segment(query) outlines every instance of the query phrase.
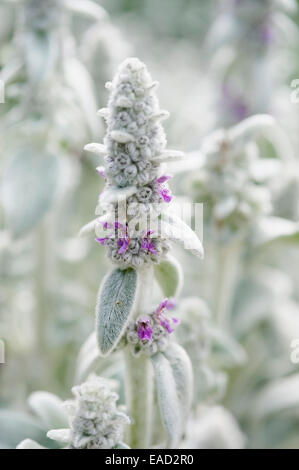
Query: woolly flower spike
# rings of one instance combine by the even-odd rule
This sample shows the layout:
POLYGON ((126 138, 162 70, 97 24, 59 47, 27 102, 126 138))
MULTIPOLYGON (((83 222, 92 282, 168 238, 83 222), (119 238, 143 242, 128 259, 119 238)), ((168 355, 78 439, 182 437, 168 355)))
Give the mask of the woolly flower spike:
POLYGON ((254 116, 227 130, 221 130, 214 133, 206 140, 202 150, 205 155, 204 165, 192 177, 192 196, 196 201, 204 203, 204 213, 207 221, 215 236, 224 241, 242 233, 249 225, 260 217, 270 212, 271 208, 271 194, 267 182, 273 172, 273 160, 260 159, 258 146, 255 142, 256 138, 266 124, 266 117, 260 116, 254 116))
POLYGON ((154 312, 148 315, 139 317, 137 320, 129 325, 125 334, 124 342, 130 344, 133 355, 138 356, 144 354, 150 356, 159 351, 164 351, 167 347, 169 340, 169 336, 174 330, 179 321, 176 317, 170 315, 167 311, 171 310, 175 307, 175 303, 173 299, 165 299, 154 312))
POLYGON ((130 267, 138 268, 148 263, 159 263, 167 255, 169 248, 168 239, 181 243, 199 257, 203 257, 203 248, 197 236, 179 217, 169 216, 168 205, 172 200, 172 195, 168 187, 170 177, 162 172, 161 164, 183 158, 182 152, 165 149, 166 141, 165 134, 160 121, 167 117, 167 113, 160 110, 155 91, 157 83, 153 82, 144 64, 135 58, 129 58, 121 64, 115 77, 107 86, 110 92, 108 107, 100 110, 100 114, 107 122, 107 132, 103 144, 91 143, 84 148, 105 159, 105 168, 99 167, 98 171, 105 179, 105 187, 99 198, 96 214, 102 216, 82 228, 80 235, 88 234, 94 227, 96 232, 96 241, 105 246, 110 260, 122 269, 130 267), (107 217, 111 223, 105 226, 101 223, 107 217), (119 223, 121 219, 122 231, 112 222, 119 223))
POLYGON ((72 391, 75 397, 75 399, 65 403, 69 416, 70 430, 53 430, 48 433, 48 437, 55 440, 60 440, 68 444, 68 448, 79 449, 112 449, 121 441, 125 425, 130 424, 130 421, 127 415, 119 411, 116 406, 118 395, 110 390, 114 382, 94 375, 91 375, 86 382, 78 386, 73 387, 72 391))
POLYGON ((89 144, 86 149, 104 156, 105 168, 99 167, 98 171, 105 179, 106 185, 99 199, 100 211, 107 211, 107 201, 110 205, 109 211, 115 214, 116 222, 119 208, 119 195, 125 200, 126 221, 121 224, 121 232, 116 225, 107 225, 102 229, 110 231, 107 235, 101 236, 97 233, 96 241, 106 246, 108 256, 113 263, 125 268, 131 266, 135 268, 149 262, 159 263, 161 257, 167 254, 169 246, 151 227, 148 218, 153 216, 157 218, 164 209, 165 205, 171 202, 172 196, 167 184, 170 176, 161 175, 160 162, 171 157, 171 151, 165 151, 166 140, 164 131, 160 121, 167 117, 167 113, 160 110, 155 92, 156 82, 153 82, 144 64, 135 58, 129 58, 122 63, 113 81, 107 84, 110 94, 108 106, 99 112, 107 124, 107 132, 103 144, 89 144), (129 231, 130 223, 133 219, 138 221, 143 220, 138 224, 145 227, 144 231, 135 235, 129 231))

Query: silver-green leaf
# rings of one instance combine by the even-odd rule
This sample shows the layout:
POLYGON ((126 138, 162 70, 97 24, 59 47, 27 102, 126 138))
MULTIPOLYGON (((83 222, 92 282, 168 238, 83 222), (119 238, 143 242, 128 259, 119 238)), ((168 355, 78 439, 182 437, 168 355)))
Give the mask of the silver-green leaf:
POLYGON ((171 365, 167 358, 162 353, 158 353, 151 357, 155 374, 159 406, 162 420, 168 436, 168 441, 167 445, 171 448, 174 448, 178 443, 182 434, 182 420, 180 411, 179 400, 176 388, 176 384, 171 365))
POLYGON ((178 444, 184 430, 184 425, 187 419, 191 407, 193 390, 193 374, 190 360, 184 349, 176 343, 170 343, 167 349, 164 353, 158 353, 152 357, 152 362, 154 367, 160 411, 162 420, 168 435, 168 445, 173 448, 178 444))
POLYGON ((137 272, 130 268, 125 270, 117 269, 113 271, 105 278, 99 294, 98 302, 96 308, 96 327, 98 344, 101 355, 107 356, 117 344, 126 326, 133 308, 137 284, 137 272))
POLYGON ((191 253, 198 257, 202 259, 204 256, 204 250, 202 244, 197 235, 182 219, 173 213, 165 211, 161 216, 161 223, 160 227, 162 236, 167 239, 170 239, 182 245, 186 249, 190 249, 191 253))
POLYGON ((191 406, 192 402, 193 394, 193 376, 192 365, 189 357, 185 350, 178 344, 172 341, 164 353, 165 356, 168 360, 171 366, 173 375, 176 385, 177 394, 179 402, 180 410, 183 424, 187 420, 191 406))
POLYGON ((168 256, 167 259, 163 260, 157 265, 155 265, 155 276, 162 290, 166 297, 173 297, 179 294, 182 286, 183 274, 180 265, 174 257, 168 256))

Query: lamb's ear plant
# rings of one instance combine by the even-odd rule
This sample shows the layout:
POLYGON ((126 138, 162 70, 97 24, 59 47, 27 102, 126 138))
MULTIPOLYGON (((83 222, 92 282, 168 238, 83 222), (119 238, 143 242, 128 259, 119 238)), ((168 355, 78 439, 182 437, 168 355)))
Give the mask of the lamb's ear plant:
POLYGON ((154 394, 156 390, 161 418, 166 434, 165 440, 158 445, 177 446, 182 436, 192 399, 192 370, 190 361, 185 351, 172 338, 178 319, 170 312, 174 307, 174 298, 181 286, 182 274, 178 263, 169 256, 170 244, 172 240, 189 246, 200 257, 204 256, 201 243, 189 227, 168 209, 172 196, 167 184, 169 177, 165 172, 164 163, 182 158, 181 152, 166 149, 166 140, 161 121, 167 117, 168 113, 160 109, 156 95, 157 82, 153 82, 144 64, 136 58, 129 58, 121 64, 112 82, 106 84, 110 94, 107 108, 99 110, 107 124, 107 132, 103 144, 88 144, 86 148, 102 157, 104 165, 98 168, 100 175, 105 178, 105 187, 99 198, 97 218, 82 229, 81 233, 85 234, 95 229, 97 242, 106 248, 108 257, 112 264, 116 265, 103 281, 99 293, 96 309, 96 334, 100 356, 107 356, 116 350, 123 350, 125 362, 126 406, 132 422, 128 430, 128 443, 133 448, 148 448, 151 444, 151 418, 153 414, 154 394), (154 304, 154 279, 160 284, 162 292, 171 297, 154 304))
MULTIPOLYGON (((266 442, 269 447, 277 445, 281 438, 276 435, 281 428, 280 420, 286 409, 294 409, 294 400, 290 384, 297 382, 297 376, 291 363, 278 359, 289 355, 289 347, 296 323, 289 323, 292 309, 296 308, 288 298, 290 292, 292 283, 288 275, 279 269, 281 259, 286 257, 282 254, 282 244, 296 244, 298 240, 298 222, 277 216, 272 204, 273 196, 278 200, 294 162, 288 145, 281 145, 280 131, 272 117, 265 115, 255 115, 228 129, 218 131, 206 140, 202 148, 201 166, 187 177, 186 184, 191 190, 192 198, 204 205, 207 256, 204 263, 204 274, 201 280, 202 294, 210 307, 216 327, 210 328, 204 338, 210 342, 209 360, 214 366, 219 364, 228 376, 226 394, 223 398, 225 406, 241 421, 247 434, 250 448, 266 442), (279 374, 286 377, 282 380, 277 380, 277 369, 273 370, 269 364, 275 355, 281 368, 279 374), (281 401, 279 397, 283 387, 290 388, 281 401), (271 433, 266 432, 271 426, 271 433)), ((181 341, 191 356, 195 355, 193 341, 188 340, 188 330, 180 329, 181 341)), ((193 327, 192 311, 185 311, 182 326, 193 327)), ((289 415, 285 420, 285 426, 291 436, 294 419, 289 415)), ((284 254, 289 252, 283 248, 284 254)))

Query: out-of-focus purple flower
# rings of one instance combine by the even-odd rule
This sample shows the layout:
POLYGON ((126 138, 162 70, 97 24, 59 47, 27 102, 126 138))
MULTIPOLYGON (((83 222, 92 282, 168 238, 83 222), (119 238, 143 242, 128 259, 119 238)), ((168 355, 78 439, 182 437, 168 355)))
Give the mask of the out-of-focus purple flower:
POLYGON ((138 333, 140 339, 142 340, 146 339, 151 340, 152 338, 152 334, 153 330, 150 324, 150 320, 148 317, 144 317, 139 320, 138 325, 137 333, 138 333))
POLYGON ((274 38, 273 31, 270 24, 268 22, 264 22, 262 26, 260 32, 261 40, 264 44, 268 45, 272 43, 274 38))
POLYGON ((149 253, 148 252, 155 254, 157 254, 158 253, 154 244, 150 236, 154 233, 153 231, 149 231, 145 234, 147 235, 143 238, 142 237, 141 247, 142 251, 149 253))
POLYGON ((232 86, 228 83, 224 83, 222 87, 222 94, 224 102, 224 105, 229 111, 237 121, 242 120, 249 116, 250 113, 247 105, 243 98, 235 93, 232 86))

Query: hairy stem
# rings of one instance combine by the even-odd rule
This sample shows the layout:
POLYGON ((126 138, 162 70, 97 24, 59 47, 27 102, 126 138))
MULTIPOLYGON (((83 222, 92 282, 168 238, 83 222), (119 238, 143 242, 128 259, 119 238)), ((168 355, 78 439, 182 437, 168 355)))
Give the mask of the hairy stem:
POLYGON ((129 432, 128 441, 131 448, 141 449, 149 447, 151 424, 152 396, 153 392, 152 387, 152 375, 151 364, 148 358, 144 356, 136 359, 127 348, 125 353, 126 361, 126 393, 127 409, 132 419, 132 423, 129 428, 129 432))
MULTIPOLYGON (((142 356, 135 358, 127 348, 125 352, 126 370, 126 399, 127 409, 132 419, 132 423, 129 428, 128 433, 128 442, 131 448, 148 448, 150 443, 151 427, 151 419, 153 395, 152 378, 152 367, 148 357, 142 356)), ((135 306, 134 317, 136 318, 145 312, 148 305, 148 296, 150 295, 153 276, 152 267, 146 267, 138 272, 139 279, 138 292, 135 306)))

